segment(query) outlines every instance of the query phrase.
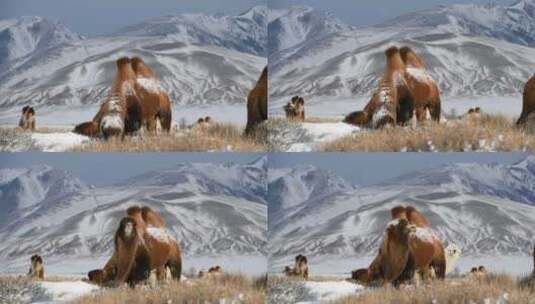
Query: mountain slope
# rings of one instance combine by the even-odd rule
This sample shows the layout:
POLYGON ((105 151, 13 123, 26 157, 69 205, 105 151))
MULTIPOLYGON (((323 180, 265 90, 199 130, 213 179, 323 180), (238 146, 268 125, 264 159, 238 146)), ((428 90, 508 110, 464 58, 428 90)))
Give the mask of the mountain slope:
POLYGON ((72 32, 62 24, 39 17, 32 17, 28 16, 17 19, 12 19, 0 20, 0 67, 4 67, 10 61, 18 59, 35 52, 42 52, 59 45, 74 43, 84 38, 72 32))
MULTIPOLYGON (((256 7, 238 16, 182 15, 157 18, 129 27, 114 35, 84 39, 54 40, 46 47, 24 51, 11 44, 3 45, 6 49, 4 53, 15 54, 3 63, 0 73, 0 108, 6 110, 28 104, 40 106, 63 106, 76 107, 100 104, 107 95, 116 72, 115 60, 122 56, 140 56, 155 70, 164 88, 169 92, 173 105, 244 104, 248 93, 256 82, 261 71, 266 64, 265 53, 266 36, 266 7, 256 7)), ((1 21, 0 25, 10 32, 17 27, 30 27, 30 21, 22 19, 14 23, 1 21)), ((66 32, 62 25, 50 23, 55 32, 66 32)))
MULTIPOLYGON (((298 95, 318 97, 334 96, 343 99, 359 96, 370 96, 375 88, 384 69, 384 51, 391 45, 409 45, 426 60, 429 72, 437 81, 444 96, 490 96, 519 95, 526 80, 532 75, 535 68, 535 49, 532 44, 535 37, 531 28, 535 25, 531 8, 533 1, 526 1, 512 6, 495 6, 491 8, 473 5, 468 8, 461 6, 443 7, 402 16, 379 25, 366 28, 340 31, 304 41, 295 47, 270 53, 270 65, 272 76, 270 94, 274 101, 285 102, 288 96, 298 95), (490 10, 495 11, 494 19, 485 20, 480 16, 485 16, 490 10), (525 31, 526 35, 518 35, 517 31, 525 31)), ((270 106, 281 106, 276 102, 270 106)))
MULTIPOLYGON (((397 178, 378 185, 362 187, 357 189, 333 193, 312 204, 303 203, 308 207, 287 215, 274 225, 270 219, 270 253, 274 259, 285 258, 300 253, 312 256, 331 255, 347 256, 375 254, 382 239, 382 234, 390 218, 390 209, 397 205, 412 205, 422 212, 430 221, 434 230, 447 244, 454 243, 460 245, 465 255, 496 255, 527 254, 531 252, 535 223, 535 207, 532 199, 535 157, 531 156, 520 163, 509 166, 491 165, 461 164, 419 172, 397 178)), ((272 192, 270 183, 268 192, 272 192)))
POLYGON ((185 14, 161 17, 150 19, 144 22, 126 27, 117 32, 117 35, 124 36, 147 36, 151 37, 160 36, 172 37, 177 41, 190 44, 207 45, 212 45, 237 51, 265 57, 266 53, 267 29, 267 7, 263 6, 256 6, 237 16, 214 15, 200 14, 185 14))
POLYGON ((331 14, 316 11, 309 7, 303 6, 295 6, 288 9, 271 9, 268 14, 269 18, 268 30, 269 34, 268 44, 269 54, 284 50, 287 50, 304 42, 314 39, 319 39, 334 33, 351 30, 353 27, 345 24, 331 14))
POLYGON ((472 36, 483 36, 507 41, 513 43, 529 46, 535 46, 535 0, 520 0, 510 6, 466 4, 461 5, 443 6, 427 10, 406 14, 380 24, 379 27, 422 27, 437 28, 454 33, 460 33, 472 36))
POLYGON ((265 195, 258 188, 246 186, 265 184, 265 159, 260 159, 248 165, 230 164, 221 165, 211 164, 182 164, 159 175, 147 173, 118 184, 98 188, 86 186, 70 174, 49 167, 14 170, 0 170, 0 190, 12 197, 20 198, 15 210, 7 212, 0 225, 0 260, 7 261, 29 256, 37 252, 46 257, 100 257, 110 255, 113 248, 113 237, 119 221, 130 205, 149 205, 165 218, 167 230, 179 241, 186 255, 234 255, 265 255, 267 226, 265 195), (15 180, 32 180, 31 190, 36 186, 45 194, 33 198, 24 196, 29 187, 19 187, 15 180), (210 177, 209 171, 214 172, 214 176, 210 177))

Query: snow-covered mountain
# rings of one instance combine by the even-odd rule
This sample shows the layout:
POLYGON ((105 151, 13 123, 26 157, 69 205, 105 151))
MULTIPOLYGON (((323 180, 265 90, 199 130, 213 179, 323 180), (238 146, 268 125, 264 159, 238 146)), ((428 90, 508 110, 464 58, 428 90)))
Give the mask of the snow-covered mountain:
POLYGON ((0 225, 0 260, 7 261, 28 256, 37 252, 46 257, 64 256, 72 258, 109 256, 113 247, 113 235, 127 207, 134 205, 149 205, 166 219, 168 232, 180 241, 186 255, 234 254, 247 255, 263 255, 266 251, 267 228, 266 181, 266 157, 249 164, 223 164, 193 163, 177 165, 161 172, 151 172, 134 177, 118 184, 100 187, 88 186, 67 172, 44 166, 27 169, 12 169, 0 170, 0 199, 2 209, 0 225))
MULTIPOLYGON (((300 253, 311 256, 334 255, 342 256, 369 255, 375 254, 382 239, 382 234, 390 218, 390 209, 397 205, 412 205, 425 214, 430 221, 434 230, 447 244, 452 243, 458 244, 466 255, 484 254, 485 255, 531 254, 533 240, 535 236, 535 201, 533 197, 535 172, 535 156, 531 156, 520 162, 511 166, 500 165, 456 164, 402 176, 377 185, 359 187, 353 190, 335 191, 311 203, 303 202, 303 207, 284 214, 280 213, 276 223, 269 219, 269 228, 270 233, 269 252, 273 259, 284 259, 300 253)), ((272 188, 272 180, 268 187, 268 197, 279 191, 280 184, 272 188)), ((285 206, 292 207, 291 202, 287 202, 285 206)), ((277 181, 286 176, 282 175, 277 181)))
POLYGON ((268 215, 269 223, 271 227, 278 225, 293 214, 307 208, 311 208, 314 205, 322 202, 324 198, 337 193, 354 190, 354 186, 329 171, 322 170, 310 165, 302 165, 291 169, 270 169, 268 174, 269 178, 269 189, 267 199, 269 203, 268 215))
POLYGON ((406 14, 383 23, 378 27, 421 27, 438 28, 448 32, 452 32, 475 36, 484 36, 508 41, 513 43, 531 46, 535 46, 535 0, 520 0, 509 6, 493 5, 464 4, 447 6, 441 6, 427 10, 406 14))
POLYGON ((50 48, 65 44, 73 43, 84 38, 72 32, 62 24, 39 17, 34 17, 27 16, 16 19, 12 19, 0 20, 0 68, 12 61, 18 59, 35 52, 43 52, 50 48))
POLYGON ((115 34, 82 39, 69 31, 62 25, 37 17, 0 21, 0 52, 11 55, 1 63, 0 80, 0 108, 5 109, 29 103, 40 106, 68 105, 73 106, 98 105, 106 96, 116 71, 115 60, 122 56, 140 56, 154 69, 175 105, 245 103, 247 94, 254 85, 267 61, 265 57, 267 38, 266 26, 267 21, 266 8, 259 6, 237 16, 226 16, 195 14, 177 15, 151 19, 128 27, 115 34), (33 28, 34 20, 40 20, 51 29, 31 32, 38 38, 32 38, 36 47, 26 47, 24 43, 4 43, 4 41, 28 41, 26 32, 18 29, 33 28), (1 38, 6 35, 13 38, 1 38))
MULTIPOLYGON (((509 6, 457 5, 440 7, 401 16, 375 26, 364 28, 336 31, 330 34, 310 38, 288 49, 270 49, 269 60, 271 77, 270 95, 275 100, 295 95, 333 97, 346 99, 356 96, 369 96, 376 87, 384 66, 384 51, 391 45, 409 45, 425 59, 430 73, 437 81, 444 96, 491 96, 518 95, 535 69, 535 21, 533 0, 524 0, 509 6)), ((284 39, 270 36, 270 40, 284 39)))
POLYGON ((263 6, 256 6, 239 15, 235 16, 196 14, 185 14, 155 18, 133 25, 124 28, 117 32, 117 35, 136 36, 170 36, 183 43, 220 46, 224 48, 252 54, 263 57, 267 54, 266 50, 267 36, 267 7, 263 6))
POLYGON ((269 18, 268 30, 269 36, 268 45, 268 49, 270 53, 295 47, 304 42, 313 39, 319 39, 331 34, 343 31, 347 31, 353 29, 353 27, 345 24, 337 18, 331 14, 322 12, 315 11, 311 7, 303 6, 295 6, 288 9, 271 9, 268 14, 269 18))

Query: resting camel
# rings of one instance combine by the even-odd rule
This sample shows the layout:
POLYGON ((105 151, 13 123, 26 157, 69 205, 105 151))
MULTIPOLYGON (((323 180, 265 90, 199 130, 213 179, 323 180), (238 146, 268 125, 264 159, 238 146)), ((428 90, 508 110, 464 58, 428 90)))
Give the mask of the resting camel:
POLYGON ((158 214, 148 207, 133 206, 127 210, 127 216, 122 219, 114 238, 115 249, 113 254, 102 270, 93 270, 88 274, 90 281, 103 285, 128 283, 132 285, 148 279, 151 271, 155 270, 159 280, 165 280, 167 266, 170 270, 173 278, 180 281, 182 263, 180 247, 177 242, 164 231, 165 221, 158 214))
POLYGON ((383 237, 383 241, 376 256, 368 268, 356 270, 352 274, 352 278, 365 285, 381 285, 392 284, 396 286, 412 279, 415 271, 418 271, 425 281, 435 276, 440 279, 445 278, 446 266, 446 258, 442 243, 430 229, 428 220, 413 207, 404 207, 400 206, 392 209, 392 221, 388 224, 383 237))

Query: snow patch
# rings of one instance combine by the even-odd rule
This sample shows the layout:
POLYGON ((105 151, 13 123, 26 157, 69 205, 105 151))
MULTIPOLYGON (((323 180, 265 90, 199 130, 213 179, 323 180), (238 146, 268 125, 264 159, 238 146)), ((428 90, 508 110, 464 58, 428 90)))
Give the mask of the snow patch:
POLYGON ((374 126, 376 127, 377 125, 383 118, 388 116, 389 115, 389 111, 387 110, 386 105, 384 102, 380 107, 378 111, 375 112, 372 118, 373 127, 374 126))
POLYGON ((302 304, 305 303, 322 303, 330 301, 334 301, 340 298, 345 296, 354 295, 360 291, 364 290, 363 286, 352 283, 345 281, 330 281, 316 282, 308 281, 304 283, 306 287, 310 289, 311 294, 315 299, 311 302, 298 302, 302 304))
POLYGON ((107 115, 102 118, 101 124, 101 128, 104 129, 123 129, 123 120, 119 114, 110 114, 112 115, 107 115))
POLYGON ((45 152, 62 152, 67 151, 86 143, 90 141, 89 137, 73 133, 74 132, 68 132, 66 133, 32 133, 31 138, 36 149, 37 150, 45 152))
POLYGON ((57 301, 66 302, 71 301, 77 298, 95 291, 100 288, 96 286, 82 281, 68 281, 66 282, 39 282, 39 285, 45 290, 47 294, 51 296, 53 301, 57 301))
POLYGON ((147 229, 147 233, 152 237, 158 240, 159 241, 167 243, 171 240, 173 239, 167 232, 165 229, 152 226, 148 226, 147 229))
POLYGON ((151 78, 139 77, 138 76, 137 81, 143 88, 152 93, 159 93, 163 91, 163 90, 158 81, 158 80, 151 78))
POLYGON ((135 96, 136 94, 134 88, 132 84, 128 82, 123 82, 122 87, 122 92, 127 96, 135 96))
POLYGON ((430 75, 428 74, 426 70, 420 68, 408 67, 407 66, 406 71, 407 73, 418 81, 421 82, 427 83, 434 82, 430 75))
POLYGON ((309 152, 315 150, 317 146, 323 142, 332 141, 359 131, 362 130, 358 127, 340 122, 334 123, 304 123, 300 124, 299 131, 304 131, 302 137, 305 142, 296 142, 289 147, 288 152, 309 152))
POLYGON ((426 228, 418 227, 414 226, 409 233, 409 237, 416 238, 425 242, 430 242, 428 243, 434 242, 437 238, 436 236, 430 228, 426 228))

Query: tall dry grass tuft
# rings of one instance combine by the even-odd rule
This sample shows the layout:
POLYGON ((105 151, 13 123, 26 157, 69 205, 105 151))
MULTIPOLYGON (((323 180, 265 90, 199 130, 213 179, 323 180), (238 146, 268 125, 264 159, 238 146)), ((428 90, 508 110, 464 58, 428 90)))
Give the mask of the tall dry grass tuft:
POLYGON ((256 284, 254 279, 248 278, 242 275, 224 274, 225 275, 207 277, 202 279, 194 279, 182 282, 172 282, 157 288, 152 289, 144 286, 137 287, 133 289, 127 287, 105 290, 99 293, 77 299, 72 303, 81 304, 117 304, 122 303, 139 304, 152 303, 157 304, 182 303, 265 303, 265 288, 260 287, 256 284))
POLYGON ((507 275, 499 274, 490 274, 477 278, 474 277, 442 281, 436 281, 429 285, 417 287, 409 287, 397 289, 390 287, 378 288, 358 295, 346 297, 335 302, 337 304, 387 304, 391 303, 400 304, 419 304, 442 303, 498 303, 535 304, 535 292, 521 287, 518 281, 507 275))
POLYGON ((146 134, 138 136, 121 138, 114 138, 107 140, 94 140, 87 144, 75 149, 75 151, 86 152, 160 152, 186 151, 190 152, 205 151, 222 151, 245 152, 261 152, 267 150, 267 146, 256 137, 245 137, 241 129, 231 124, 216 124, 209 127, 188 129, 170 133, 171 134, 161 133, 156 135, 146 134))
POLYGON ((337 151, 346 152, 350 151, 383 152, 433 152, 437 151, 446 152, 481 151, 535 151, 535 135, 516 127, 514 121, 503 116, 489 115, 483 115, 479 118, 468 118, 452 120, 440 124, 429 122, 416 128, 404 127, 385 128, 380 130, 365 131, 341 138, 324 144, 320 149, 328 152, 337 151))

